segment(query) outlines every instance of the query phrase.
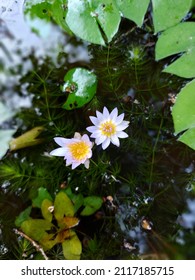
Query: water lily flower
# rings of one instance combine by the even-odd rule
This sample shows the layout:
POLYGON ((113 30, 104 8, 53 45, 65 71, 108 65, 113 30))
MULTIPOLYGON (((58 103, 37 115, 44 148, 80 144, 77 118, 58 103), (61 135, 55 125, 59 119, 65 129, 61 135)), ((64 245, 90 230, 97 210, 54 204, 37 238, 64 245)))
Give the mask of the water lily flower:
POLYGON ((90 118, 91 122, 95 125, 94 126, 90 126, 86 128, 87 130, 88 131, 92 133, 90 137, 95 138, 95 143, 98 145, 102 144, 102 147, 104 151, 111 143, 119 147, 120 145, 119 138, 124 138, 128 137, 128 134, 123 131, 123 130, 127 128, 129 124, 129 121, 124 121, 124 113, 118 115, 118 109, 114 108, 110 114, 108 110, 105 106, 103 109, 103 114, 96 110, 96 116, 98 117, 90 116, 90 118))
POLYGON ((77 131, 74 136, 74 138, 69 139, 61 137, 55 137, 54 140, 60 147, 50 152, 50 155, 59 156, 63 156, 66 161, 66 166, 72 165, 72 169, 74 169, 81 164, 84 164, 86 168, 89 168, 89 160, 92 156, 92 148, 93 144, 90 140, 87 134, 84 134, 82 137, 77 131))

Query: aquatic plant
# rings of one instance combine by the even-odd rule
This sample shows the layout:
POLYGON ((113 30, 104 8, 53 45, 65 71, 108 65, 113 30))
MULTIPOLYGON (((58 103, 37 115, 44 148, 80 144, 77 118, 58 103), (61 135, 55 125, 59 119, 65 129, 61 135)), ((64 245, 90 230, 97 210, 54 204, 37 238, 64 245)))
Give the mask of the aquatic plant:
MULTIPOLYGON (((193 103, 194 81, 189 83, 182 74, 183 61, 172 73, 171 68, 181 53, 187 51, 184 57, 193 58, 193 45, 190 40, 192 30, 189 27, 188 40, 183 41, 183 21, 190 20, 190 14, 185 18, 191 7, 191 1, 179 1, 177 6, 171 1, 143 1, 78 1, 54 0, 34 4, 30 1, 26 1, 25 15, 28 20, 35 18, 49 22, 55 22, 79 45, 84 39, 92 44, 87 46, 90 53, 90 62, 86 64, 80 61, 68 64, 68 53, 59 53, 57 66, 48 56, 40 62, 31 55, 29 59, 33 68, 21 77, 17 90, 22 94, 21 85, 28 81, 27 91, 32 100, 32 108, 22 109, 16 115, 21 124, 15 134, 9 151, 0 163, 0 181, 2 185, 0 201, 0 219, 6 224, 2 231, 3 248, 7 250, 1 257, 23 259, 38 258, 62 259, 151 258, 187 257, 188 251, 181 256, 177 253, 177 236, 179 232, 178 215, 184 210, 187 193, 185 187, 194 183, 193 160, 194 155, 193 150, 178 142, 173 134, 172 115, 175 126, 175 133, 183 133, 179 139, 194 149, 194 118, 193 103), (171 49, 176 36, 171 36, 177 28, 182 31, 178 42, 179 48, 171 49), (88 135, 88 130, 95 141, 94 147, 88 135), (141 245, 144 241, 146 249, 142 252, 141 245), (56 149, 53 139, 61 147, 56 149), (66 164, 57 156, 64 157, 66 164), (120 143, 118 138, 125 138, 120 143)), ((190 195, 194 195, 193 190, 189 190, 190 195)))

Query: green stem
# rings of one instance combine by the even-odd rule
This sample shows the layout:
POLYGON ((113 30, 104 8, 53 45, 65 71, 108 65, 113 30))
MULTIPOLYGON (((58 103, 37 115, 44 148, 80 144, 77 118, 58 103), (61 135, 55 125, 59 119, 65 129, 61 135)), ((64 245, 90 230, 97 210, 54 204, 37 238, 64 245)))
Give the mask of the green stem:
POLYGON ((153 147, 152 154, 151 168, 150 170, 149 185, 149 191, 151 191, 152 183, 153 172, 154 168, 155 156, 156 150, 160 135, 160 132, 162 128, 163 122, 163 116, 162 116, 158 131, 158 133, 153 147))

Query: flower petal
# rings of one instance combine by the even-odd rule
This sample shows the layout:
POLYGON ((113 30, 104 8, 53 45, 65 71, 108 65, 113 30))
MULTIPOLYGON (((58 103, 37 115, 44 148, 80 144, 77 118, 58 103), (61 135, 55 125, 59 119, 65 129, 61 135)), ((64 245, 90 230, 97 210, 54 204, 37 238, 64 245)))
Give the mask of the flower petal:
POLYGON ((101 137, 101 133, 98 129, 97 131, 93 132, 91 135, 92 138, 96 138, 101 137))
POLYGON ((104 118, 103 114, 98 111, 96 111, 96 114, 99 122, 103 120, 104 120, 104 118))
POLYGON ((123 121, 124 117, 124 113, 121 114, 117 117, 115 122, 116 124, 117 125, 118 125, 123 121))
POLYGON ((82 163, 78 162, 73 162, 72 165, 72 169, 74 169, 82 163))
POLYGON ((122 131, 118 131, 120 132, 117 132, 117 137, 122 138, 126 138, 130 136, 126 133, 122 131))
POLYGON ((101 136, 95 139, 96 146, 97 145, 98 145, 104 142, 107 138, 106 136, 102 135, 101 136))
POLYGON ((102 149, 104 150, 109 146, 110 142, 110 138, 106 138, 106 139, 102 144, 102 149))
POLYGON ((103 109, 103 113, 104 119, 108 119, 110 116, 108 109, 105 107, 103 109))
POLYGON ((98 118, 94 117, 95 116, 91 116, 89 117, 92 123, 97 126, 99 123, 98 118))
POLYGON ((116 131, 121 131, 125 129, 129 126, 129 122, 127 121, 123 121, 122 123, 116 126, 116 131))
POLYGON ((98 130, 97 127, 93 126, 90 126, 86 128, 86 130, 92 133, 98 130))
POLYGON ((81 139, 81 134, 77 132, 75 132, 74 137, 76 139, 81 139))
POLYGON ((89 168, 90 161, 87 159, 84 164, 87 169, 89 168))
POLYGON ((120 143, 118 137, 115 135, 114 134, 111 138, 111 142, 118 147, 120 146, 120 143))
POLYGON ((69 140, 71 139, 67 139, 62 137, 55 137, 54 140, 58 145, 63 147, 64 146, 71 141, 69 140))
POLYGON ((54 150, 50 152, 50 155, 57 156, 63 156, 64 157, 65 156, 67 152, 67 148, 56 148, 58 149, 54 149, 54 150))
POLYGON ((115 122, 117 118, 118 113, 118 109, 116 108, 114 108, 110 114, 111 121, 112 120, 115 122))

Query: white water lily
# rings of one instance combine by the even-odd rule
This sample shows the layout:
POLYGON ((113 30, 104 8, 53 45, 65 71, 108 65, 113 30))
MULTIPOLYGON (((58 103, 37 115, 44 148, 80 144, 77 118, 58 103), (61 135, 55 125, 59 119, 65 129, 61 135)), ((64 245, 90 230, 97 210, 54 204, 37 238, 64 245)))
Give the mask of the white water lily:
POLYGON ((74 138, 70 139, 65 138, 61 137, 55 137, 54 140, 60 147, 50 152, 50 155, 57 156, 63 156, 66 161, 66 166, 72 165, 72 169, 74 169, 81 164, 84 164, 86 168, 89 168, 89 158, 91 158, 92 154, 92 148, 93 144, 90 140, 87 134, 84 134, 82 137, 77 131, 74 136, 74 138))
POLYGON ((90 116, 90 118, 91 122, 95 125, 94 126, 90 126, 86 128, 88 131, 92 133, 90 137, 95 138, 95 142, 98 146, 99 145, 101 144, 104 151, 111 143, 119 147, 120 145, 119 138, 124 138, 128 137, 128 134, 123 131, 123 130, 127 128, 129 124, 129 121, 124 121, 124 113, 118 115, 118 109, 114 108, 110 114, 108 110, 105 106, 103 109, 103 114, 96 110, 96 116, 98 117, 90 116))

